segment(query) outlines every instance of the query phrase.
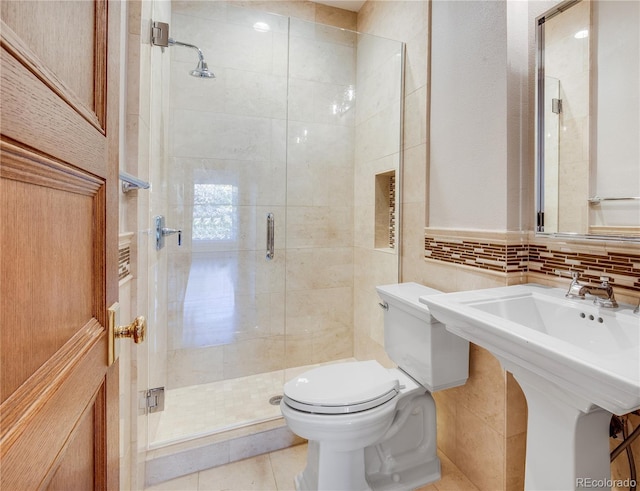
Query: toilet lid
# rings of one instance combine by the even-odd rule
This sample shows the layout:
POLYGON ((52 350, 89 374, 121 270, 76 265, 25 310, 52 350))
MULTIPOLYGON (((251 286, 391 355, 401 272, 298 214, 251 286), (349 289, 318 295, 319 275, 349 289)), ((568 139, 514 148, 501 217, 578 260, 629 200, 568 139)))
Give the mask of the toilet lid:
POLYGON ((301 374, 284 385, 285 403, 294 408, 309 412, 329 414, 346 413, 361 411, 375 407, 395 397, 399 390, 399 382, 393 376, 391 372, 375 361, 365 361, 363 362, 350 362, 327 365, 310 370, 301 374))

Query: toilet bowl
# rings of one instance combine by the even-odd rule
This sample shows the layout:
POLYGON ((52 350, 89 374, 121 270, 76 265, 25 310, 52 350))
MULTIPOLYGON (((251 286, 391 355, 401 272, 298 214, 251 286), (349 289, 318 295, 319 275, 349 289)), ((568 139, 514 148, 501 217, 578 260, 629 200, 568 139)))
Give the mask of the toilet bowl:
POLYGON ((448 333, 442 324, 431 317, 426 305, 417 302, 420 296, 439 294, 436 290, 414 283, 405 283, 376 287, 384 303, 385 349, 398 368, 387 369, 375 360, 339 363, 318 367, 303 373, 285 384, 281 411, 291 431, 308 440, 307 463, 305 469, 294 478, 297 491, 324 491, 409 490, 440 479, 440 464, 436 451, 436 410, 431 392, 464 384, 468 375, 468 342, 448 333))
POLYGON ((289 383, 280 407, 290 430, 309 441, 306 468, 295 478, 296 490, 345 490, 412 489, 440 478, 440 463, 436 453, 435 428, 435 404, 430 393, 399 369, 387 369, 374 361, 340 363, 315 369, 315 373, 306 372, 289 383), (303 407, 293 397, 302 398, 293 385, 298 385, 300 380, 308 380, 304 384, 313 386, 323 375, 327 375, 321 383, 327 391, 334 384, 338 393, 347 386, 354 386, 362 392, 370 390, 371 398, 363 400, 356 397, 343 399, 344 405, 336 405, 336 393, 326 398, 332 400, 324 406, 310 404, 307 411, 291 406, 303 407), (386 386, 380 379, 394 386, 390 398, 386 386), (323 374, 321 368, 329 368, 328 372, 323 374), (349 374, 359 373, 350 379, 349 374))

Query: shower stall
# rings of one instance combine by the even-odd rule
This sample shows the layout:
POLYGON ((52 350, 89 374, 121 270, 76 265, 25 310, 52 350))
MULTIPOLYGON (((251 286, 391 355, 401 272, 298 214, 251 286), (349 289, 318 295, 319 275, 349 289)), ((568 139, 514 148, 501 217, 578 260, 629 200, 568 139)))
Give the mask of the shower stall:
POLYGON ((389 263, 397 264, 401 151, 403 47, 401 42, 236 6, 231 2, 173 2, 170 15, 171 37, 202 52, 215 79, 190 76, 196 61, 193 49, 181 49, 175 44, 153 55, 164 62, 162 90, 150 97, 164 107, 160 123, 166 127, 167 143, 160 149, 148 220, 163 215, 167 227, 181 230, 180 245, 176 236, 165 236, 165 247, 150 253, 150 323, 148 388, 165 387, 164 410, 148 414, 148 446, 152 449, 281 417, 277 401, 285 380, 308 366, 354 358, 354 314, 365 274, 358 270, 358 251, 376 251, 389 263))

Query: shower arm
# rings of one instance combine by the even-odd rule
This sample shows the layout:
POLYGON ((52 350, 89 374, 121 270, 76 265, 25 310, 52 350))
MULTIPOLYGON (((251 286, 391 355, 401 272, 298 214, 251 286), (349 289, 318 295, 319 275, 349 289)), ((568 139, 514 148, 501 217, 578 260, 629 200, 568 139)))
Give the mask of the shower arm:
POLYGON ((194 49, 198 52, 199 60, 200 62, 204 62, 204 57, 202 52, 197 46, 190 44, 177 41, 172 38, 169 38, 168 41, 169 46, 173 46, 174 45, 186 47, 194 49))

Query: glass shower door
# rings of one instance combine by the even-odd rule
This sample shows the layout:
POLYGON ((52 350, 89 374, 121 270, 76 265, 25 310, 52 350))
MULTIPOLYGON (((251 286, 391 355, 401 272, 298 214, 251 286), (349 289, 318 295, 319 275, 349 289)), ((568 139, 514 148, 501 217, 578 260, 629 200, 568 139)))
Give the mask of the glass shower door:
MULTIPOLYGON (((156 315, 154 357, 160 360, 149 376, 158 380, 153 386, 165 386, 165 409, 150 416, 150 447, 279 416, 279 406, 268 405, 268 398, 282 391, 284 361, 284 257, 286 150, 288 19, 273 15, 253 13, 256 19, 229 4, 214 5, 203 2, 183 2, 172 5, 171 37, 200 47, 217 79, 200 79, 189 76, 194 64, 193 50, 171 47, 166 55, 170 56, 167 165, 159 191, 166 195, 151 212, 166 215, 167 226, 182 229, 182 245, 168 238, 166 247, 151 260, 166 268, 166 324, 156 315), (267 214, 274 215, 275 255, 267 259, 267 214), (267 24, 270 30, 254 28, 257 20, 267 24), (263 404, 251 404, 254 398, 264 399, 263 404)), ((165 307, 158 303, 155 308, 161 310, 165 307)))
POLYGON ((243 8, 222 2, 173 2, 170 34, 177 40, 199 46, 217 79, 197 79, 189 76, 194 64, 193 51, 171 47, 164 55, 171 56, 167 107, 168 144, 159 177, 153 179, 151 215, 165 214, 167 227, 183 229, 183 245, 169 239, 166 249, 151 252, 150 273, 156 291, 150 287, 153 318, 149 387, 166 386, 165 411, 149 414, 149 439, 151 448, 280 417, 279 406, 268 401, 281 395, 284 381, 314 365, 354 358, 356 336, 365 336, 364 345, 382 340, 381 324, 377 318, 375 285, 397 281, 398 261, 396 235, 396 203, 402 201, 394 183, 400 175, 403 46, 398 42, 347 30, 243 8), (268 215, 274 218, 274 257, 267 259, 268 215))

